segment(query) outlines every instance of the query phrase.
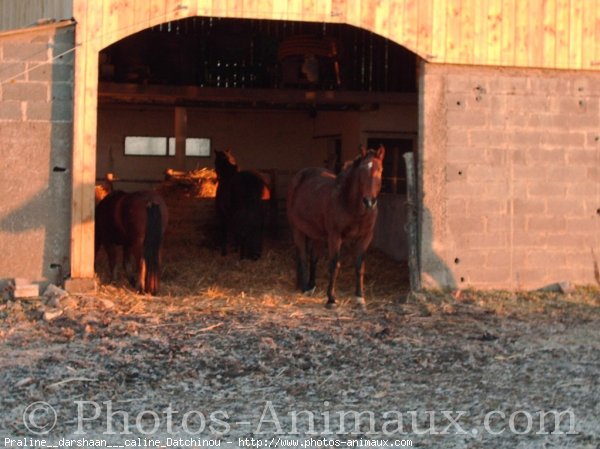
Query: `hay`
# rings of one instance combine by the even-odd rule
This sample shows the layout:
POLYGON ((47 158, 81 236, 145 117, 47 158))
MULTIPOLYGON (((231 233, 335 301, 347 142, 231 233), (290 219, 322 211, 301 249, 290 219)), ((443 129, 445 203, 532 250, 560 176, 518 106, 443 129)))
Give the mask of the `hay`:
MULTIPOLYGON (((40 299, 0 302, 0 389, 0 436, 27 435, 21 416, 27 404, 39 400, 52 404, 62 415, 48 438, 72 435, 78 424, 72 414, 74 401, 112 401, 115 410, 127 411, 133 419, 145 410, 161 413, 169 403, 181 416, 188 411, 227 411, 230 428, 223 440, 252 436, 268 400, 280 416, 283 429, 290 430, 289 411, 331 412, 332 428, 337 429, 336 411, 370 411, 376 418, 374 434, 364 425, 354 437, 381 438, 382 414, 388 411, 421 412, 420 426, 425 425, 426 411, 465 410, 461 424, 470 433, 417 434, 407 427, 407 434, 390 437, 411 438, 418 447, 472 448, 559 447, 595 448, 600 441, 597 376, 600 359, 600 306, 597 289, 578 289, 568 295, 555 292, 430 292, 408 295, 406 266, 375 250, 369 252, 366 264, 367 313, 355 308, 352 301, 354 281, 352 261, 345 251, 338 286, 339 308, 325 309, 326 264, 320 263, 317 292, 312 296, 300 295, 294 288, 294 252, 290 239, 266 239, 263 257, 258 262, 240 261, 236 254, 222 255, 194 235, 183 235, 206 219, 192 219, 205 198, 170 199, 189 222, 175 222, 165 246, 161 293, 159 297, 140 296, 133 292, 122 277, 115 285, 102 284, 96 295, 70 296, 60 303, 61 314, 44 321, 44 313, 55 309, 40 299), (507 431, 499 437, 486 433, 482 422, 487 412, 498 409, 508 416, 516 410, 568 410, 575 412, 578 435, 517 435, 507 431)), ((86 436, 104 436, 105 421, 86 423, 86 436)), ((306 418, 299 423, 301 434, 280 436, 305 439, 306 418)), ((98 260, 101 279, 106 273, 106 260, 98 260)), ((163 425, 152 437, 165 437, 163 425)), ((125 435, 116 434, 114 442, 121 443, 125 435)), ((266 437, 274 436, 268 424, 266 437)), ((450 423, 435 421, 444 428, 450 423)))
POLYGON ((189 197, 210 198, 215 198, 218 182, 215 170, 211 168, 201 168, 185 172, 168 169, 165 172, 165 180, 158 189, 169 196, 184 194, 189 197))

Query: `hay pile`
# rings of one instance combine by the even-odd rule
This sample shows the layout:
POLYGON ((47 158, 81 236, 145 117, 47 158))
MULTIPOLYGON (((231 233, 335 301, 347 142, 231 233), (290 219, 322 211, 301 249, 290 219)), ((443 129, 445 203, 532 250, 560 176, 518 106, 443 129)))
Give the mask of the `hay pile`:
POLYGON ((210 198, 215 198, 218 182, 215 170, 211 168, 201 168, 185 172, 168 169, 165 172, 165 180, 158 189, 164 192, 176 191, 189 197, 210 198))

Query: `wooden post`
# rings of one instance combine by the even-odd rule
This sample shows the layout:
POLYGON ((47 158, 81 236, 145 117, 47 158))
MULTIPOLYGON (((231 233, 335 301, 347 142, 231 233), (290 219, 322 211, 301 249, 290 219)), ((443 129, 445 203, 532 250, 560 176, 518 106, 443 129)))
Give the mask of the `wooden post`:
POLYGON ((96 155, 97 103, 98 63, 98 51, 96 41, 87 37, 98 33, 100 20, 94 9, 85 2, 74 2, 74 12, 77 19, 77 40, 88 45, 76 44, 74 75, 74 89, 72 183, 71 243, 70 282, 64 286, 71 292, 83 292, 94 288, 94 222, 95 200, 96 155))
POLYGON ((187 109, 184 107, 176 107, 175 110, 174 124, 175 132, 175 168, 179 170, 185 171, 185 151, 187 132, 187 109))
POLYGON ((406 167, 407 191, 407 218, 406 229, 408 236, 408 246, 409 252, 408 256, 409 276, 410 286, 411 292, 418 292, 421 288, 420 269, 418 257, 418 234, 417 217, 418 205, 415 172, 412 152, 408 152, 403 155, 406 167))

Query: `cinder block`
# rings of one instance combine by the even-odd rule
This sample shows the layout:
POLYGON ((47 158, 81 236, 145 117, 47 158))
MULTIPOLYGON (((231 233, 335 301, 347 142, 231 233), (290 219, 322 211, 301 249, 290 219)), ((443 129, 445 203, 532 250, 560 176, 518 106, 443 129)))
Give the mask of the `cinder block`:
POLYGON ((17 101, 0 101, 0 120, 22 120, 21 102, 17 101))
POLYGON ((565 216, 584 216, 585 212, 585 205, 583 201, 570 198, 572 199, 556 199, 548 200, 548 212, 552 214, 560 215, 565 216))
POLYGON ((482 160, 483 154, 480 148, 473 148, 467 145, 463 145, 459 146, 447 146, 447 157, 448 161, 455 163, 470 163, 475 161, 482 160))
POLYGON ((446 192, 449 198, 465 198, 469 199, 475 196, 476 197, 480 195, 482 190, 482 186, 478 184, 465 182, 454 182, 446 184, 446 192))
POLYGON ((508 167, 504 165, 480 164, 474 164, 469 167, 469 181, 471 182, 480 184, 482 189, 484 189, 486 183, 492 182, 505 181, 509 176, 510 172, 508 167))
POLYGON ((523 181, 538 180, 546 180, 546 172, 543 167, 526 165, 526 166, 515 165, 513 168, 513 173, 514 179, 523 181))
POLYGON ((485 222, 485 232, 492 233, 498 232, 505 231, 510 228, 510 224, 513 219, 509 216, 505 214, 489 214, 484 216, 485 222))
POLYGON ((3 46, 3 58, 7 61, 47 61, 49 58, 49 50, 48 43, 44 42, 35 43, 15 42, 6 42, 3 46))
POLYGON ((52 120, 52 103, 45 101, 28 101, 26 104, 26 120, 37 120, 48 121, 52 120))
POLYGON ((492 145, 497 146, 503 145, 508 141, 508 137, 510 134, 503 130, 489 129, 481 128, 479 129, 472 129, 469 133, 470 144, 475 147, 482 147, 487 148, 492 145))
POLYGON ((31 101, 44 101, 48 100, 48 90, 49 84, 41 82, 20 82, 18 83, 10 83, 3 86, 3 99, 6 100, 31 101))
POLYGON ((483 216, 469 217, 461 216, 456 214, 452 214, 448 219, 448 225, 451 230, 456 231, 474 233, 483 233, 485 229, 484 218, 483 216))
POLYGON ((19 298, 38 297, 39 295, 39 286, 34 284, 31 285, 18 287, 19 288, 15 288, 14 295, 15 298, 19 298))
POLYGON ((474 249, 507 248, 508 246, 508 231, 498 231, 500 232, 479 233, 469 234, 468 237, 470 243, 470 247, 474 249))
POLYGON ((67 100, 70 102, 73 98, 73 87, 72 83, 68 82, 53 82, 51 90, 51 98, 53 101, 60 100, 67 100))
POLYGON ((462 146, 469 146, 469 141, 468 130, 462 129, 449 128, 447 131, 446 142, 447 140, 447 145, 455 147, 462 146))
POLYGON ((546 212, 546 200, 543 198, 516 198, 512 200, 513 204, 513 212, 517 215, 521 215, 542 214, 546 212))
POLYGON ((578 148, 572 148, 565 152, 568 165, 576 165, 581 164, 586 166, 592 164, 596 164, 600 163, 600 154, 598 149, 578 148))
MULTIPOLYGON (((503 198, 482 198, 478 195, 474 195, 467 203, 467 208, 470 215, 483 215, 505 213, 507 212, 508 201, 503 198)), ((477 191, 481 194, 481 186, 475 185, 477 191)))
POLYGON ((554 165, 547 167, 548 179, 554 181, 561 181, 569 184, 573 182, 577 182, 584 179, 587 172, 587 167, 583 165, 574 165, 558 166, 554 165))
POLYGON ((488 125, 488 115, 486 111, 459 110, 448 114, 446 122, 449 127, 458 127, 467 128, 482 127, 488 125))
POLYGON ((550 251, 546 248, 540 249, 531 249, 527 257, 526 263, 528 267, 535 268, 540 271, 545 271, 559 267, 566 267, 566 258, 562 251, 550 251))
POLYGON ((586 234, 593 233, 597 231, 598 227, 598 218, 595 216, 590 216, 586 217, 565 217, 566 225, 566 231, 572 233, 581 232, 586 234))
POLYGON ((522 76, 523 77, 515 76, 500 76, 502 75, 492 78, 489 83, 490 93, 495 94, 509 94, 513 95, 519 93, 523 94, 528 92, 528 77, 522 76))
POLYGON ((524 129, 514 130, 514 132, 509 133, 508 143, 513 146, 532 147, 536 147, 540 145, 542 138, 543 133, 540 131, 528 129, 524 129))
POLYGON ((22 62, 0 62, 0 73, 2 73, 2 79, 6 80, 10 79, 14 81, 20 81, 25 79, 26 74, 24 73, 26 65, 22 62))
POLYGON ((17 298, 35 297, 39 296, 39 285, 27 282, 27 283, 20 282, 15 282, 14 297, 17 298))
MULTIPOLYGON (((566 221, 564 217, 550 215, 548 216, 539 216, 535 215, 528 218, 528 229, 530 233, 566 232, 566 221)), ((551 213, 552 213, 550 205, 549 207, 551 213)))
POLYGON ((576 132, 571 132, 565 126, 564 131, 554 131, 548 132, 542 135, 542 144, 550 146, 572 147, 581 148, 585 143, 585 133, 580 131, 576 132))
POLYGON ((446 182, 465 182, 468 178, 467 174, 468 164, 448 164, 446 167, 446 182))

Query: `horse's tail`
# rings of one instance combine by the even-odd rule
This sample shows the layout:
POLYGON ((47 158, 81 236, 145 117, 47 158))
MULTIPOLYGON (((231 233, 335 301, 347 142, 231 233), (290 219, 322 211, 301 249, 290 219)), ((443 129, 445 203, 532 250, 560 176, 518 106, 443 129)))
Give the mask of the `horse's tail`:
POLYGON ((145 284, 145 290, 153 295, 157 293, 159 286, 159 275, 160 265, 159 260, 160 254, 160 249, 162 241, 162 216, 160 206, 158 203, 151 201, 146 206, 147 217, 146 224, 146 230, 144 242, 144 260, 146 265, 145 284))

